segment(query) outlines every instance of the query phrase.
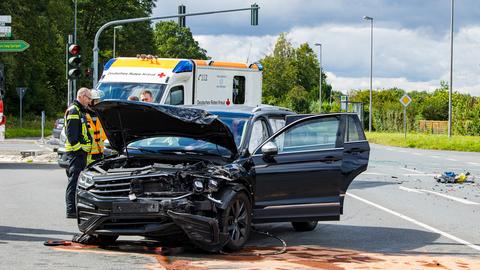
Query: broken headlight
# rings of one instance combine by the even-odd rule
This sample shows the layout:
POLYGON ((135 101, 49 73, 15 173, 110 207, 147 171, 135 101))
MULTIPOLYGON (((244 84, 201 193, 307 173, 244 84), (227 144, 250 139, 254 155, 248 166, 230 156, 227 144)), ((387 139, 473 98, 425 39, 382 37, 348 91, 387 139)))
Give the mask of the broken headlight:
POLYGON ((193 181, 193 187, 195 192, 199 193, 203 191, 204 189, 203 181, 199 179, 197 179, 193 181))
POLYGON ((218 181, 214 179, 210 179, 208 183, 208 189, 211 191, 217 191, 218 189, 218 185, 219 185, 218 181))
POLYGON ((81 172, 78 179, 78 186, 83 187, 81 188, 87 189, 92 186, 94 185, 93 177, 89 175, 84 174, 86 173, 81 172))

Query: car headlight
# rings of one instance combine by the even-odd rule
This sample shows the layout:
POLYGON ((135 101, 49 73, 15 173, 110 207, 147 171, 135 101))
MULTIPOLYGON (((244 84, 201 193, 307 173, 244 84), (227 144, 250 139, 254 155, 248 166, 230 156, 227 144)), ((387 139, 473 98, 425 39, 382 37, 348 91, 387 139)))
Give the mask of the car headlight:
POLYGON ((204 186, 202 180, 196 179, 198 180, 194 180, 193 184, 194 190, 195 192, 199 193, 203 191, 204 190, 204 186))
POLYGON ((81 188, 87 189, 94 185, 93 177, 85 174, 86 173, 81 172, 79 176, 78 182, 78 186, 83 187, 81 188))

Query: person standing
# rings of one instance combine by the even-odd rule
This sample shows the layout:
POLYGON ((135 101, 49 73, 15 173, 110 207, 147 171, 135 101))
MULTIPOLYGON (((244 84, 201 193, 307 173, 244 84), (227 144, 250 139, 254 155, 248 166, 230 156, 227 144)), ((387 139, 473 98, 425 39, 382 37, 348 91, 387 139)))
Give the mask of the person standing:
POLYGON ((77 98, 65 112, 65 127, 66 137, 65 148, 69 165, 67 170, 68 182, 66 190, 66 214, 67 218, 75 218, 77 217, 75 202, 77 181, 80 173, 86 167, 87 155, 91 150, 92 140, 87 120, 86 119, 86 107, 91 103, 92 99, 90 91, 88 88, 80 88, 77 93, 77 98))
POLYGON ((87 156, 87 165, 95 161, 103 158, 104 154, 104 141, 106 140, 106 136, 101 124, 101 123, 92 107, 100 102, 101 92, 94 89, 89 92, 91 92, 91 102, 87 109, 86 118, 90 127, 89 131, 92 138, 92 147, 90 152, 87 156))

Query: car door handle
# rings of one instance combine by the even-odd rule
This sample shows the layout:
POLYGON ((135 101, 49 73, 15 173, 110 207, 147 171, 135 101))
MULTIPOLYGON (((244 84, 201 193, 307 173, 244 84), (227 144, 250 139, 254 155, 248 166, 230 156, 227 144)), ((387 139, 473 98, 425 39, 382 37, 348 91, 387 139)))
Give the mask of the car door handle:
POLYGON ((329 164, 330 164, 339 160, 340 160, 340 158, 332 156, 326 156, 323 160, 322 158, 322 162, 329 164))
POLYGON ((353 148, 345 152, 348 154, 357 155, 364 152, 366 150, 359 148, 353 148))

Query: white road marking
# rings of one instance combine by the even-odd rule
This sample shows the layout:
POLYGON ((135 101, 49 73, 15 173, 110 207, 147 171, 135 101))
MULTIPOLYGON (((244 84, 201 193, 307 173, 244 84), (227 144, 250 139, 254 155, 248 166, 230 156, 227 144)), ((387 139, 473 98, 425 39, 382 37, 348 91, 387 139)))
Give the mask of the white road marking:
POLYGON ((480 164, 475 162, 467 162, 468 164, 476 166, 480 166, 480 164))
POLYGON ((399 186, 399 189, 409 192, 419 193, 420 194, 424 194, 424 193, 416 189, 407 188, 402 186, 399 186))
POLYGON ((422 194, 428 193, 443 197, 448 199, 456 201, 464 204, 471 205, 479 205, 480 203, 475 202, 460 198, 455 197, 437 192, 424 189, 413 189, 401 186, 399 186, 399 189, 409 192, 412 192, 422 194))
POLYGON ((389 175, 384 173, 369 172, 363 172, 362 175, 379 175, 384 176, 389 175))
POLYGON ((450 158, 446 158, 446 160, 453 161, 459 161, 456 159, 450 158))
POLYGON ((479 205, 480 203, 475 202, 460 198, 455 197, 440 193, 433 191, 421 189, 421 191, 433 194, 439 196, 447 198, 455 201, 469 205, 479 205))
POLYGON ((467 241, 450 234, 442 231, 405 215, 399 213, 377 204, 362 198, 349 192, 345 193, 351 197, 370 205, 375 207, 386 212, 403 219, 415 224, 428 230, 435 233, 439 234, 456 242, 467 246, 475 250, 480 251, 480 246, 471 243, 467 241))
POLYGON ((427 176, 429 177, 436 176, 439 174, 433 174, 421 173, 417 173, 415 174, 401 174, 404 176, 427 176))
POLYGON ((394 151, 395 149, 388 147, 387 146, 386 150, 394 151))
POLYGON ((410 169, 401 167, 401 169, 408 171, 413 172, 420 174, 425 174, 425 172, 418 170, 410 169))
POLYGON ((407 151, 403 150, 398 150, 398 151, 403 153, 407 153, 407 151))
POLYGON ((424 154, 416 153, 412 153, 413 155, 422 156, 424 154))
POLYGON ((429 157, 436 158, 440 158, 440 156, 432 155, 429 157))

